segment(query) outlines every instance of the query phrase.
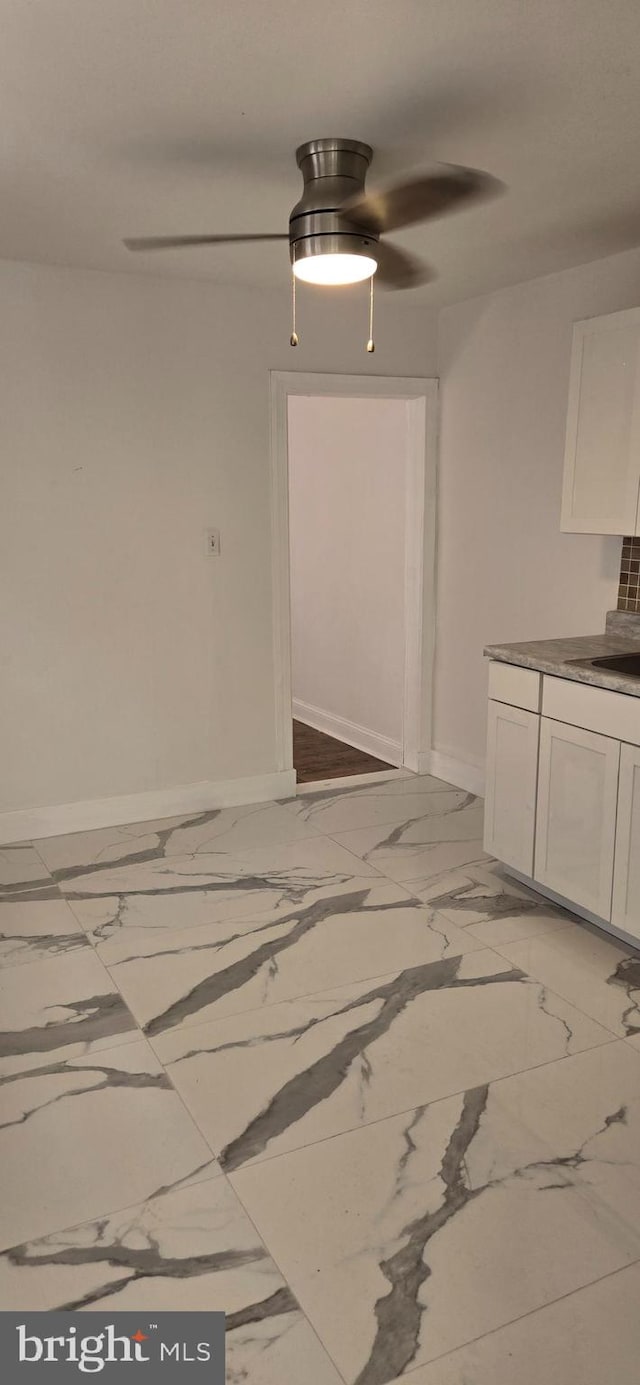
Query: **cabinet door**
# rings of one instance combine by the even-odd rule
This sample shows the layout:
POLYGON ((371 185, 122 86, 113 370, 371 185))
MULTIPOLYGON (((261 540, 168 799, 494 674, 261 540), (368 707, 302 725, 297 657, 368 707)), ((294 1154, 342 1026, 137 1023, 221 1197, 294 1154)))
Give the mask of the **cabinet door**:
POLYGON ((535 713, 489 700, 484 848, 502 862, 532 876, 533 866, 537 768, 540 717, 535 713))
POLYGON ((637 532, 640 479, 640 309, 626 311, 577 323, 574 327, 567 423, 561 529, 570 532, 633 534, 637 532))
POLYGON ((611 918, 615 831, 620 743, 610 738, 542 717, 541 722, 535 866, 535 879, 606 921, 611 918))
POLYGON ((640 939, 640 748, 623 744, 621 752, 614 877, 612 923, 640 939))

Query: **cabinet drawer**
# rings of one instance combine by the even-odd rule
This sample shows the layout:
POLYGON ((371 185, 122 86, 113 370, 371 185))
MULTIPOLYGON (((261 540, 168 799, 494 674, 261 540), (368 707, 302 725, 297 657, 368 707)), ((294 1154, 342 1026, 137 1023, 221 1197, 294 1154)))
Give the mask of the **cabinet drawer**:
POLYGON ((636 745, 640 745, 640 698, 617 692, 552 676, 543 676, 542 712, 544 716, 565 723, 636 745))
POLYGON ((536 713, 540 711, 540 700, 541 676, 539 672, 519 666, 492 660, 489 665, 489 699, 536 713))

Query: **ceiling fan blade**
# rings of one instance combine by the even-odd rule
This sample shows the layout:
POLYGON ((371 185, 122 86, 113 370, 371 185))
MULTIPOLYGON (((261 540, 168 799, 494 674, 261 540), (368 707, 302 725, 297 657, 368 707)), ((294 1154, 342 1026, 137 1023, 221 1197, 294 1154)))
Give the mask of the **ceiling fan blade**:
POLYGON ((396 289, 406 289, 416 287, 436 278, 435 272, 423 262, 410 255, 404 250, 385 242, 378 243, 375 252, 378 263, 375 281, 384 287, 396 289))
POLYGON ((378 233, 406 226, 454 211, 458 206, 495 195, 503 189, 503 185, 490 175, 479 170, 449 165, 440 165, 438 171, 389 188, 360 193, 344 202, 340 208, 340 213, 372 232, 378 233))
POLYGON ((128 238, 122 243, 131 251, 144 251, 216 244, 289 240, 288 233, 266 233, 262 234, 214 235, 197 235, 156 237, 128 238))

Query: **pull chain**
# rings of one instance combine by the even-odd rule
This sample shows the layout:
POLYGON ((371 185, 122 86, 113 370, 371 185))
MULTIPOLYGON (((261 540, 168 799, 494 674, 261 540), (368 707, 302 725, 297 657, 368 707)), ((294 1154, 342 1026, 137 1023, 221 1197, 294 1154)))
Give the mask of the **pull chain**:
POLYGON ((292 332, 290 338, 290 344, 293 348, 299 344, 299 339, 296 330, 296 287, 295 264, 295 244, 293 250, 292 275, 292 332))
POLYGON ((374 304, 374 276, 372 275, 370 279, 370 294, 369 317, 369 339, 365 350, 369 353, 375 352, 375 344, 373 338, 374 304))

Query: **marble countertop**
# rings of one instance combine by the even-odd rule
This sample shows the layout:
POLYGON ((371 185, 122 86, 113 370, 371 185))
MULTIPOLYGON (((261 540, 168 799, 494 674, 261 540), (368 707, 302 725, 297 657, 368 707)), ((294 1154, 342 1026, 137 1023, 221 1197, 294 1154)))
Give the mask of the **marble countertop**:
POLYGON ((607 616, 605 633, 561 639, 490 645, 485 648, 484 655, 492 659, 526 667, 552 675, 590 684, 634 696, 640 697, 640 677, 591 666, 591 659, 640 652, 640 614, 610 612, 607 616))

